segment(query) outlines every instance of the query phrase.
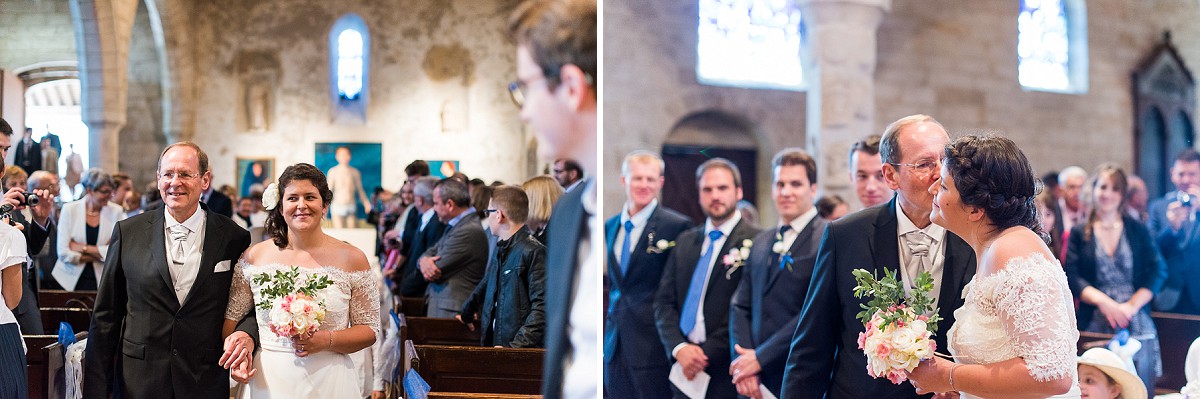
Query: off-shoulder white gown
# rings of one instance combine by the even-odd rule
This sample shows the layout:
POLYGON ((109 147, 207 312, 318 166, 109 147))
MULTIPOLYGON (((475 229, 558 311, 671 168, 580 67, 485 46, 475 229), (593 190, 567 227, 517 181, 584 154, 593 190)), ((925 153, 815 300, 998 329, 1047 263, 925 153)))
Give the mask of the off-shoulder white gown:
MULTIPOLYGON (((1024 359, 1031 375, 1037 381, 1047 381, 1068 375, 1076 381, 1076 346, 1079 335, 1077 328, 1073 302, 1064 271, 1057 261, 1048 259, 1039 253, 1028 256, 1011 259, 1003 269, 986 276, 976 275, 963 290, 965 304, 954 312, 956 322, 948 332, 949 350, 959 364, 991 364, 1019 357, 1024 359)), ((1080 398, 1080 393, 1077 382, 1069 392, 1054 398, 1080 398)), ((976 398, 963 392, 961 398, 976 398)))
MULTIPOLYGON (((362 393, 357 369, 348 355, 326 350, 303 357, 296 356, 290 337, 281 337, 272 332, 267 325, 269 318, 269 310, 255 308, 254 304, 260 293, 260 287, 252 283, 253 276, 262 273, 273 273, 293 266, 277 264, 259 266, 247 263, 243 260, 236 264, 226 319, 239 320, 252 309, 256 311, 260 343, 260 349, 252 361, 257 372, 237 397, 245 399, 293 398, 361 398, 362 393)), ((319 330, 341 330, 356 325, 369 325, 378 335, 379 329, 379 298, 378 283, 371 271, 347 272, 334 267, 327 266, 319 268, 298 268, 302 273, 327 275, 334 283, 316 295, 326 304, 326 315, 319 330)))

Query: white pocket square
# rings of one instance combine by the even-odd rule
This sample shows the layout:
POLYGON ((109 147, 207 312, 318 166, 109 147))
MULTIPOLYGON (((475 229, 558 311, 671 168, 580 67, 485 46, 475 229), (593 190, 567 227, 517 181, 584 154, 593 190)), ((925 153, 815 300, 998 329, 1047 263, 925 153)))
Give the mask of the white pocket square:
POLYGON ((226 260, 220 262, 216 264, 214 271, 215 273, 222 272, 230 271, 231 267, 231 260, 226 260))

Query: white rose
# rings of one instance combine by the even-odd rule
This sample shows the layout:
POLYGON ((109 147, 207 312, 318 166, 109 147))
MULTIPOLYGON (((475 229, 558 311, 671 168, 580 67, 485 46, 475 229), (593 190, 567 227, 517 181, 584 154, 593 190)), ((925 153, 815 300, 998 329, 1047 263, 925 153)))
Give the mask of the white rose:
POLYGON ((742 247, 748 248, 752 246, 753 245, 753 241, 750 239, 744 239, 742 243, 742 247))
POLYGON ((669 243, 664 239, 657 241, 656 246, 659 250, 667 250, 669 247, 669 243))
POLYGON ((868 368, 874 372, 874 376, 882 376, 886 374, 889 369, 889 365, 886 360, 875 356, 868 356, 868 368))
POLYGON ((280 195, 278 186, 275 182, 271 182, 264 190, 262 197, 263 208, 269 211, 274 209, 279 204, 280 195))
POLYGON ((922 340, 914 347, 916 348, 910 352, 917 358, 920 359, 926 359, 932 357, 932 350, 931 350, 927 340, 922 340))
POLYGON ((744 247, 740 249, 740 257, 743 259, 749 258, 748 257, 750 253, 750 249, 746 247, 744 247))
POLYGON ((777 241, 777 242, 773 244, 772 250, 774 253, 781 254, 785 252, 787 248, 786 248, 785 244, 781 241, 777 241))
POLYGON ((270 323, 271 325, 282 326, 291 323, 292 319, 291 313, 285 310, 280 307, 275 307, 269 312, 270 323))
POLYGON ((909 326, 897 328, 893 333, 891 339, 895 348, 902 351, 909 351, 912 347, 919 337, 917 333, 913 331, 909 326))
POLYGON ((911 372, 919 363, 919 359, 909 354, 902 351, 893 351, 889 356, 887 362, 893 369, 903 369, 911 372))

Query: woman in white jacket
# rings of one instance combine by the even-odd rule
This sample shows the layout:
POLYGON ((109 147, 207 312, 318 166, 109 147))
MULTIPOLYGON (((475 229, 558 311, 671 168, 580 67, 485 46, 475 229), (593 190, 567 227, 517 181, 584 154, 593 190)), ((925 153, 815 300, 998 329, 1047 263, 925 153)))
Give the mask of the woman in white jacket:
POLYGON ((87 193, 81 199, 65 204, 62 208, 57 231, 57 242, 58 260, 52 272, 53 277, 67 291, 97 290, 98 285, 111 234, 116 223, 126 217, 122 206, 110 202, 115 185, 111 175, 95 167, 83 174, 81 184, 87 193))

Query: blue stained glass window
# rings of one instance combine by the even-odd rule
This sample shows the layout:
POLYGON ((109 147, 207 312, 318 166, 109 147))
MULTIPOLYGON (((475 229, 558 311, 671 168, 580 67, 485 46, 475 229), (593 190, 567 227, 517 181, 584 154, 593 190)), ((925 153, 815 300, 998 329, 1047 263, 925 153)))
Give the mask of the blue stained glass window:
POLYGON ((1018 17, 1018 37, 1017 50, 1019 59, 1018 70, 1018 79, 1021 85, 1029 88, 1060 91, 1072 89, 1071 75, 1070 38, 1068 31, 1068 22, 1067 12, 1063 0, 1021 0, 1021 12, 1018 17))
POLYGON ((356 100, 361 93, 363 86, 363 38, 361 33, 353 29, 345 29, 338 35, 337 84, 339 97, 349 100, 356 100))
POLYGON ((743 87, 800 90, 804 89, 804 79, 801 52, 804 41, 804 26, 800 11, 793 0, 699 0, 699 9, 697 77, 702 83, 743 87))

